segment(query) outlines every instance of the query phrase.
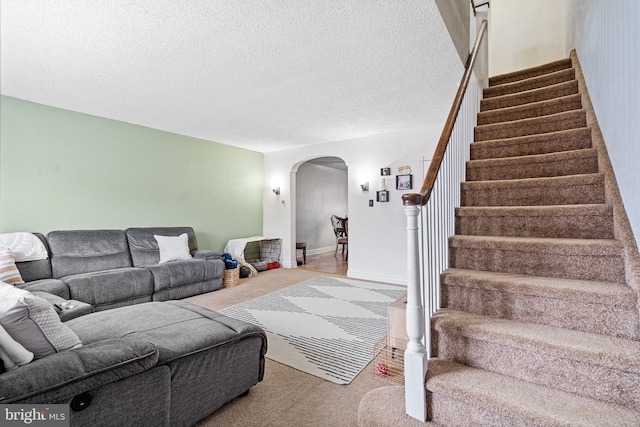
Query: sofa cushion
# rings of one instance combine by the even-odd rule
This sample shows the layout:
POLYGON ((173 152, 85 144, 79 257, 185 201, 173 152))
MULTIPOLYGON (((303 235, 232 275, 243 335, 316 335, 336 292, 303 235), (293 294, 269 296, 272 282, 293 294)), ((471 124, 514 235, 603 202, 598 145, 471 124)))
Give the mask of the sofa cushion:
POLYGON ((47 236, 51 254, 51 261, 53 277, 58 278, 78 274, 129 267, 132 266, 127 240, 124 231, 118 230, 66 230, 64 231, 52 231, 47 236))
POLYGON ((53 306, 43 299, 34 295, 29 292, 4 283, 0 282, 0 324, 11 336, 28 350, 34 353, 35 358, 44 357, 57 352, 63 351, 80 346, 81 342, 75 334, 65 325, 61 322, 53 306))
POLYGON ((69 288, 71 298, 91 304, 98 310, 101 306, 124 301, 134 301, 142 297, 149 297, 153 294, 154 286, 152 273, 147 269, 132 267, 79 274, 61 278, 69 288))
POLYGON ((58 353, 32 362, 20 368, 3 374, 0 383, 0 394, 3 398, 3 403, 9 403, 37 395, 47 403, 59 401, 98 387, 136 374, 151 368, 157 363, 158 351, 152 343, 132 338, 125 337, 95 342, 63 353, 58 353))
POLYGON ((223 260, 209 260, 193 259, 191 260, 177 261, 161 264, 147 266, 146 268, 152 272, 154 284, 154 292, 158 293, 164 290, 177 288, 186 285, 199 283, 218 278, 223 278, 225 266, 223 260))
POLYGON ((178 236, 186 232, 188 237, 189 253, 198 249, 196 237, 193 228, 189 227, 150 227, 148 228, 130 228, 125 231, 130 249, 133 266, 137 267, 151 265, 159 263, 160 259, 159 247, 154 235, 165 236, 178 236))
POLYGON ((260 336, 263 340, 263 348, 266 353, 266 335, 259 327, 183 301, 170 301, 166 302, 152 302, 100 312, 70 320, 67 324, 81 339, 85 345, 117 337, 129 337, 154 343, 159 351, 158 365, 172 360, 210 348, 227 344, 248 336, 260 336))
POLYGON ((17 288, 23 289, 32 292, 38 291, 45 292, 55 295, 65 299, 70 299, 70 294, 68 286, 60 279, 42 279, 40 280, 28 281, 23 284, 16 285, 17 288))
POLYGON ((167 236, 153 235, 158 244, 160 258, 159 263, 164 263, 172 261, 192 259, 188 244, 188 237, 186 233, 184 233, 178 236, 167 236))

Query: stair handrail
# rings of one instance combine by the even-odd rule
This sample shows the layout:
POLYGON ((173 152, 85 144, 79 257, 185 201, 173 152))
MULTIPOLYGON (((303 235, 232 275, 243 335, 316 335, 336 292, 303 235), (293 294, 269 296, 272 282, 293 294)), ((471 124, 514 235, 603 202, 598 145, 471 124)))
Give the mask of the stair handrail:
POLYGON ((490 3, 491 2, 487 1, 478 5, 475 4, 474 0, 470 0, 474 16, 476 16, 477 12, 477 9, 486 5, 488 7, 490 7, 490 3))
POLYGON ((465 67, 464 73, 438 143, 419 193, 404 194, 402 199, 407 220, 407 284, 406 329, 409 340, 404 355, 405 403, 406 414, 423 422, 427 419, 426 391, 425 384, 429 353, 423 342, 430 346, 430 331, 425 325, 425 318, 431 316, 433 302, 428 299, 429 292, 425 291, 426 305, 422 304, 422 293, 420 276, 421 272, 420 256, 421 252, 419 230, 419 211, 428 203, 441 167, 473 70, 480 47, 488 26, 487 20, 483 20, 465 67), (425 317, 425 305, 430 309, 425 317))
POLYGON ((479 49, 487 28, 487 20, 483 20, 473 47, 466 64, 464 73, 456 94, 437 146, 424 179, 421 189, 419 193, 409 193, 402 196, 403 206, 423 206, 427 204, 443 160, 461 105, 473 71, 479 49))

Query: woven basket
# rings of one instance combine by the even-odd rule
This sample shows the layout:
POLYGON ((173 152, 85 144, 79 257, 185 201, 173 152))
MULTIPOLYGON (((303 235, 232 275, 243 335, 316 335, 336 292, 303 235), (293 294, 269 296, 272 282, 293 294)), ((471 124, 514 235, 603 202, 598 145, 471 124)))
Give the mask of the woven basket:
POLYGON ((236 269, 225 269, 224 277, 223 282, 223 287, 231 287, 235 286, 239 284, 239 268, 234 268, 236 269))

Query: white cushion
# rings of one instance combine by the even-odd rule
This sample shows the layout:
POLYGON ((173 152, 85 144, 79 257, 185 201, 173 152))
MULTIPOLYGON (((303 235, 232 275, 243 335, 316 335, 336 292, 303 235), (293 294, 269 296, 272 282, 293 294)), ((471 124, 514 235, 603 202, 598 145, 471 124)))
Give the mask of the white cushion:
POLYGON ((20 272, 16 266, 14 256, 9 249, 0 246, 0 281, 13 285, 25 283, 22 278, 20 272))
POLYGON ((10 370, 23 365, 27 364, 33 360, 34 354, 27 350, 10 336, 2 326, 0 326, 0 358, 3 362, 6 369, 10 370))
POLYGON ((16 262, 30 261, 44 259, 48 259, 48 254, 43 242, 38 237, 32 233, 22 232, 16 232, 14 233, 10 233, 0 234, 0 245, 9 249, 14 256, 16 262))
POLYGON ((188 235, 184 233, 178 236, 164 236, 154 235, 154 237, 158 243, 160 258, 160 263, 165 263, 170 261, 179 260, 192 259, 189 249, 188 242, 188 235))
POLYGON ((28 292, 0 281, 0 324, 12 338, 33 353, 35 358, 40 358, 58 352, 78 347, 82 344, 74 332, 61 322, 53 306, 45 300, 28 292))

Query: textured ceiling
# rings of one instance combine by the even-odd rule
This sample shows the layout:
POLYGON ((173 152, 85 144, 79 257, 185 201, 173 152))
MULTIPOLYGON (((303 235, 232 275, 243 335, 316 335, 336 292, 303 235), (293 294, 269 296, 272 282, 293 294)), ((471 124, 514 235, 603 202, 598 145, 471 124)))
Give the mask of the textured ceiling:
POLYGON ((0 87, 3 95, 264 152, 319 143, 342 140, 443 122, 464 69, 433 0, 30 0, 0 0, 0 87))

